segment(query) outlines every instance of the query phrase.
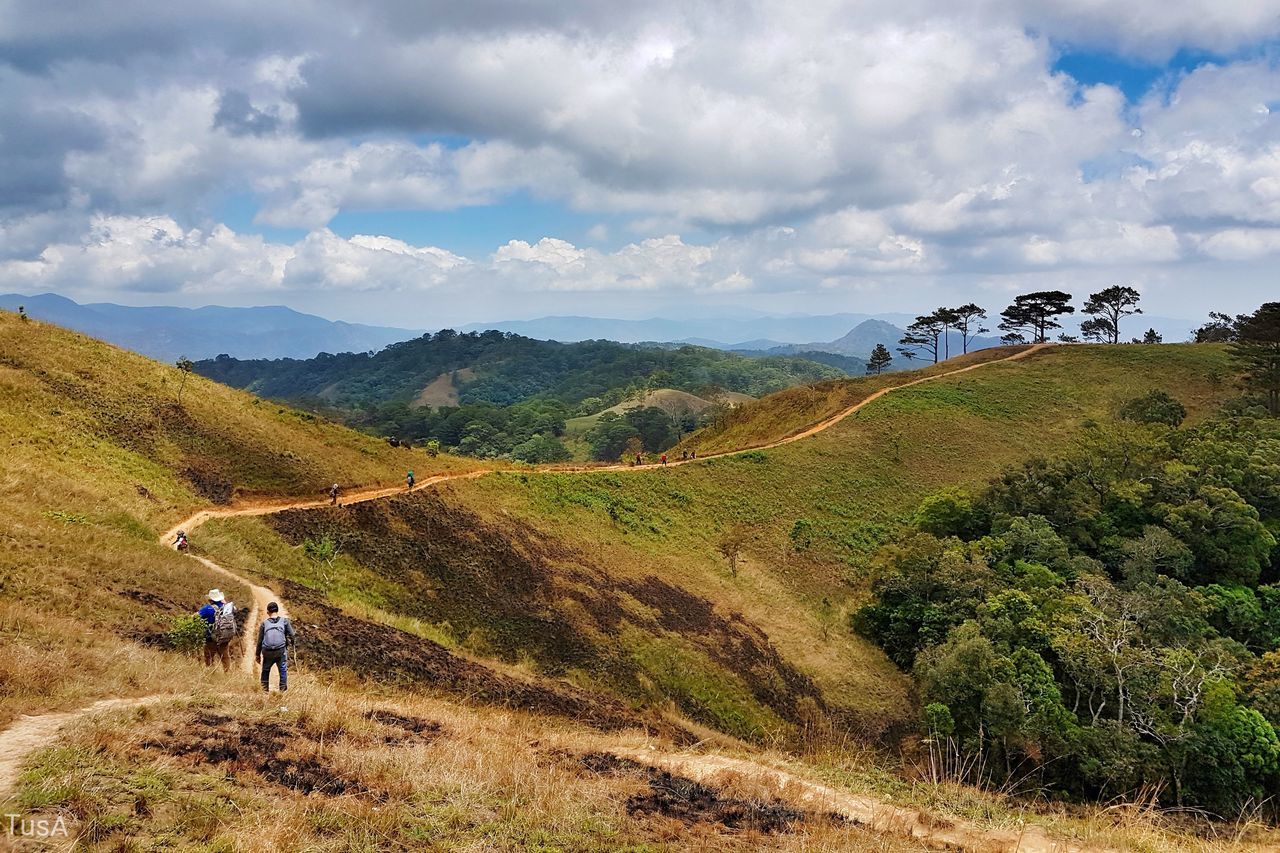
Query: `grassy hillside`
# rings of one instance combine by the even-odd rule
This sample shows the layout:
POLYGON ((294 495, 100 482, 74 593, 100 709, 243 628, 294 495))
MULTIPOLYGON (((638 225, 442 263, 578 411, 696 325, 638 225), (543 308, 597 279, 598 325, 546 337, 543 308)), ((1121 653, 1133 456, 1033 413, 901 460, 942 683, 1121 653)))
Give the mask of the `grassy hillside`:
MULTIPOLYGON (((74 333, 0 311, 0 591, 0 721, 17 712, 36 710, 115 690, 134 694, 164 687, 152 676, 162 658, 177 687, 189 682, 188 661, 162 656, 170 617, 197 606, 208 589, 224 581, 154 543, 161 532, 197 508, 261 494, 319 496, 330 482, 369 485, 398 482, 407 467, 420 475, 479 464, 402 450, 311 416, 258 399, 195 376, 184 382, 180 371, 74 333), (52 673, 46 661, 52 653, 66 662, 52 673)), ((246 590, 227 588, 234 601, 247 601, 246 590)))
POLYGON ((685 438, 676 449, 697 450, 704 455, 765 445, 797 433, 865 399, 878 390, 903 384, 917 378, 1005 358, 1021 349, 1017 347, 998 347, 978 351, 917 370, 833 380, 793 387, 739 407, 724 419, 685 438))
MULTIPOLYGON (((1153 388, 1171 389, 1197 417, 1229 392, 1225 354, 1212 346, 1065 347, 897 392, 826 432, 794 444, 670 469, 582 474, 503 473, 446 487, 441 498, 421 494, 351 511, 307 510, 264 521, 217 522, 220 542, 253 551, 290 580, 327 591, 349 609, 371 608, 394 623, 410 622, 427 635, 477 655, 495 656, 538 672, 568 676, 584 687, 613 689, 635 704, 673 708, 707 726, 760 742, 797 742, 834 727, 878 739, 914 723, 907 682, 882 654, 847 630, 847 615, 864 600, 869 555, 926 494, 948 485, 980 485, 1011 463, 1071 442, 1094 419, 1110 418, 1123 402, 1153 388), (346 555, 326 581, 311 567, 268 559, 273 530, 292 545, 331 538, 346 555), (742 540, 735 567, 725 555, 732 539, 742 540)), ((814 393, 843 404, 869 391, 865 380, 814 393)), ((776 400, 753 404, 768 412, 776 400)))
MULTIPOLYGON (((799 806, 788 790, 747 778, 696 788, 694 781, 603 755, 606 748, 708 748, 790 769, 848 790, 925 808, 930 826, 968 819, 984 827, 1016 827, 1033 816, 1028 806, 998 796, 904 781, 881 754, 852 744, 889 745, 916 721, 909 684, 883 654, 847 631, 846 615, 865 598, 868 553, 925 493, 944 485, 982 483, 1006 463, 1061 445, 1138 393, 1168 388, 1198 416, 1229 390, 1223 353, 1212 347, 1063 348, 893 394, 813 440, 665 470, 582 473, 508 472, 377 502, 207 523, 194 538, 197 549, 282 593, 303 633, 288 709, 253 696, 244 676, 211 674, 172 647, 171 621, 216 584, 243 603, 249 591, 154 543, 157 532, 211 499, 279 492, 311 496, 328 482, 395 482, 411 464, 420 475, 470 464, 397 448, 193 377, 177 405, 178 372, 64 331, 0 316, 0 726, 22 713, 79 705, 92 698, 170 692, 184 698, 79 724, 29 760, 10 812, 68 816, 87 850, 166 846, 185 849, 603 849, 910 849, 914 846, 799 806), (742 539, 734 566, 723 554, 732 538, 742 539)), ((1119 812, 1083 818, 1052 809, 1033 817, 1084 841, 1121 839, 1139 849, 1192 849, 1202 842, 1119 812)))

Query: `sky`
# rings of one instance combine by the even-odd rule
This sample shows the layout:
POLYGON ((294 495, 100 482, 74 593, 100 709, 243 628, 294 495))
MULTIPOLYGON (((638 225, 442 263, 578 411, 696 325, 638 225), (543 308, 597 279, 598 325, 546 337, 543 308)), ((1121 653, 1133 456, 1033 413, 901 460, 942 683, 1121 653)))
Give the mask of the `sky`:
POLYGON ((1211 310, 1244 311, 1280 296, 1280 0, 859 0, 760 1, 442 0, 219 2, 0 0, 0 291, 59 293, 81 301, 185 305, 283 304, 335 318, 416 328, 556 314, 628 317, 762 313, 917 312, 973 300, 997 313, 1019 292, 1062 288, 1078 297, 1115 283, 1138 287, 1148 313, 1198 319, 1211 310))

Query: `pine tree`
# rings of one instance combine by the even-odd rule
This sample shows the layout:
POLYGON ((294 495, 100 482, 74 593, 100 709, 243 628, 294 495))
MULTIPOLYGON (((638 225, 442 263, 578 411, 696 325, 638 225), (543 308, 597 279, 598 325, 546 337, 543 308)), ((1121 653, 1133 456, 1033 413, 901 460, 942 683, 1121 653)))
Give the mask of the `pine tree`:
POLYGON ((960 331, 962 338, 962 352, 967 353, 969 345, 977 335, 985 333, 990 330, 981 325, 981 321, 987 318, 987 311, 974 303, 968 303, 953 309, 949 309, 955 318, 953 325, 960 331))
POLYGON ((917 316, 915 321, 906 328, 904 336, 898 341, 902 345, 897 350, 910 361, 924 354, 930 355, 934 364, 938 363, 940 348, 939 342, 945 327, 942 319, 934 315, 917 316))
POLYGON ((1143 313, 1137 305, 1142 295, 1135 289, 1127 286, 1115 285, 1090 295, 1083 308, 1084 313, 1092 315, 1093 319, 1082 325, 1082 331, 1088 336, 1097 335, 1099 339, 1112 344, 1120 343, 1120 320, 1124 317, 1143 313), (1090 326, 1090 332, 1085 332, 1085 325, 1090 326))
POLYGON ((867 374, 881 374, 893 361, 892 356, 887 347, 882 343, 878 343, 871 353, 868 361, 866 370, 867 374))
POLYGON ((1015 297, 1014 303, 1002 312, 999 328, 1007 333, 1002 340, 1025 340, 1025 333, 1031 333, 1033 343, 1046 343, 1049 331, 1062 328, 1055 318, 1065 314, 1072 314, 1076 311, 1070 304, 1071 294, 1060 291, 1041 291, 1015 297))
POLYGON ((1237 340, 1230 345, 1230 351, 1233 358, 1243 369, 1242 380, 1247 388, 1260 392, 1265 398, 1268 411, 1272 417, 1280 417, 1280 301, 1263 304, 1253 315, 1243 315, 1237 318, 1236 329, 1237 340))

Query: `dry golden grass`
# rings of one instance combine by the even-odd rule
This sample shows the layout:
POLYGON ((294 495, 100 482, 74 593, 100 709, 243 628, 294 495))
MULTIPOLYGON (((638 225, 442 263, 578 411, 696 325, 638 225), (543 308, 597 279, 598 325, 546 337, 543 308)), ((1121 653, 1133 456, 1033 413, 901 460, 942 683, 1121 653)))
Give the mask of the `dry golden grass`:
MULTIPOLYGON (((924 849, 903 827, 878 832, 811 817, 782 832, 767 833, 726 826, 708 816, 694 823, 648 813, 630 813, 628 800, 652 793, 643 773, 584 764, 581 756, 619 750, 671 754, 673 746, 637 733, 587 733, 523 713, 471 707, 406 694, 356 695, 340 687, 309 684, 288 694, 287 711, 279 698, 215 696, 104 714, 74 725, 58 744, 36 756, 11 807, 28 814, 65 815, 86 850, 143 850, 162 846, 214 850, 651 850, 902 851, 924 849), (309 793, 289 787, 299 778, 345 786, 309 793), (212 750, 230 747, 242 752, 238 757, 211 757, 212 750), (284 769, 295 774, 293 783, 269 776, 284 769), (408 731, 426 724, 423 735, 408 731)), ((1064 809, 953 786, 909 785, 878 770, 865 752, 826 754, 804 763, 792 755, 725 748, 715 751, 812 780, 823 778, 840 789, 924 809, 938 827, 960 820, 981 829, 1018 831, 1034 823, 1084 849, 1224 852, 1263 849, 1280 839, 1260 825, 1202 825, 1140 808, 1064 809)), ((764 804, 801 802, 797 786, 742 774, 724 774, 709 784, 719 797, 764 804)))
MULTIPOLYGON (((247 592, 153 542, 158 532, 205 502, 189 474, 219 477, 238 494, 313 494, 329 482, 397 482, 404 469, 457 470, 473 463, 415 455, 192 377, 176 408, 177 371, 75 335, 0 314, 0 723, 20 713, 70 707, 100 696, 195 692, 205 699, 114 714, 79 726, 30 762, 16 805, 76 817, 90 849, 491 849, 916 850, 909 840, 820 823, 770 837, 626 813, 626 800, 647 787, 639 777, 588 772, 563 754, 650 744, 640 733, 606 735, 531 714, 454 704, 342 678, 326 684, 303 668, 285 713, 238 677, 207 672, 192 659, 146 645, 216 584, 243 602, 247 592), (304 796, 258 778, 141 745, 212 710, 244 725, 284 720, 298 732, 285 757, 316 762, 377 795, 304 796), (386 732, 364 716, 375 705, 440 723, 440 737, 405 747, 382 742, 386 732)), ((845 630, 845 617, 860 601, 865 553, 928 491, 950 484, 979 485, 1002 465, 1074 439, 1088 419, 1106 417, 1124 400, 1156 386, 1172 390, 1198 417, 1230 390, 1220 350, 1201 347, 1070 348, 892 395, 820 437, 760 454, 658 472, 498 476, 446 486, 446 497, 492 525, 528 526, 588 555, 610 578, 661 578, 762 629, 780 655, 818 683, 830 708, 852 717, 854 731, 872 735, 913 716, 907 681, 875 650, 845 630), (736 523, 753 529, 735 575, 716 548, 720 534, 736 523), (813 540, 800 544, 789 534, 800 519, 809 521, 813 540)), ((1140 809, 1065 810, 983 792, 913 784, 819 718, 812 753, 760 752, 708 731, 717 749, 952 818, 1003 829, 1033 820, 1086 844, 1115 844, 1134 850, 1227 850, 1277 841, 1257 828, 1196 825, 1140 809)), ((379 595, 383 579, 352 563, 326 578, 255 520, 212 525, 207 544, 234 567, 330 587, 349 612, 432 636, 441 627, 414 622, 379 595)), ((807 404, 744 428, 767 439, 793 430, 868 393, 868 381, 814 391, 807 404)), ((698 674, 681 670, 682 657, 659 645, 652 675, 673 678, 673 689, 703 690, 730 683, 714 668, 698 674)), ((726 793, 757 799, 785 793, 738 777, 726 793)), ((797 731, 782 731, 777 742, 797 743, 797 731)), ((652 650, 641 637, 631 652, 652 650)))
MULTIPOLYGON (((272 850, 752 850, 916 850, 910 841, 816 819, 795 824, 792 831, 773 834, 737 829, 713 822, 686 823, 673 818, 628 814, 627 798, 650 792, 643 775, 590 770, 578 759, 598 746, 595 740, 529 715, 471 708, 410 696, 355 697, 343 691, 315 685, 289 693, 287 712, 276 699, 211 699, 107 714, 77 725, 59 745, 37 756, 13 805, 25 812, 68 814, 86 849, 145 849, 161 845, 208 845, 201 849, 272 850), (281 725, 290 737, 270 747, 276 761, 314 768, 345 785, 343 795, 303 794, 267 780, 240 761, 213 763, 181 751, 197 741, 211 749, 239 742, 217 734, 235 730, 257 739, 281 725), (374 711, 430 722, 440 730, 420 738, 369 718, 374 711)), ((738 781, 725 795, 770 801, 773 794, 738 781)), ((641 734, 619 736, 623 744, 647 744, 641 734)))
POLYGON ((139 643, 157 640, 170 626, 170 618, 198 607, 210 587, 222 585, 235 601, 247 602, 247 592, 155 543, 160 532, 198 507, 208 506, 210 485, 227 488, 229 495, 316 494, 333 481, 352 484, 396 483, 413 466, 419 475, 474 466, 470 461, 411 452, 192 376, 177 406, 180 371, 77 334, 0 311, 0 724, 18 713, 65 707, 101 695, 136 695, 191 683, 200 677, 190 662, 139 643))

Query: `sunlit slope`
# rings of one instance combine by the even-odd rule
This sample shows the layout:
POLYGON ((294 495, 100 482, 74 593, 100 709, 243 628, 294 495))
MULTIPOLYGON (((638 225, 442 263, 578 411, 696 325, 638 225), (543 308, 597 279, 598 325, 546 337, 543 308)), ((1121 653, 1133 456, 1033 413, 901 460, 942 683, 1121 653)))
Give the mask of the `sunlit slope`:
MULTIPOLYGON (((1037 454, 1054 453, 1130 398, 1156 388, 1170 390, 1197 418, 1232 390, 1225 352, 1215 347, 1181 345, 1157 347, 1063 347, 892 393, 825 432, 793 444, 670 469, 620 473, 541 475, 504 474, 451 486, 445 500, 517 535, 547 537, 566 546, 565 566, 585 557, 609 576, 628 580, 653 577, 713 606, 716 614, 760 629, 784 663, 816 685, 822 719, 880 734, 912 719, 906 684, 878 652, 847 631, 847 615, 861 599, 871 571, 868 556, 928 493, 947 486, 979 487, 1006 466, 1037 454), (744 540, 735 575, 723 550, 734 534, 744 540)), ((714 726, 718 715, 673 676, 682 671, 678 654, 653 661, 640 641, 625 653, 686 712, 714 726)), ((659 635, 681 647, 707 646, 697 626, 678 626, 659 635)), ((556 611, 562 619, 575 619, 574 609, 566 604, 556 611)))
MULTIPOLYGON (((155 544, 157 535, 196 508, 244 494, 319 495, 332 482, 369 484, 398 481, 406 468, 451 467, 467 463, 410 452, 193 376, 186 381, 179 406, 180 371, 75 333, 0 312, 0 722, 18 711, 36 710, 109 693, 138 694, 169 684, 185 687, 189 660, 160 653, 171 616, 190 611, 221 578, 155 544)), ((245 602, 245 592, 229 585, 231 598, 245 602)))
POLYGON ((714 424, 685 437, 675 451, 692 450, 704 455, 762 446, 790 437, 866 399, 879 390, 900 386, 924 376, 930 376, 1007 358, 1028 348, 1021 346, 991 348, 956 357, 935 365, 922 366, 918 369, 796 386, 743 404, 714 424))

